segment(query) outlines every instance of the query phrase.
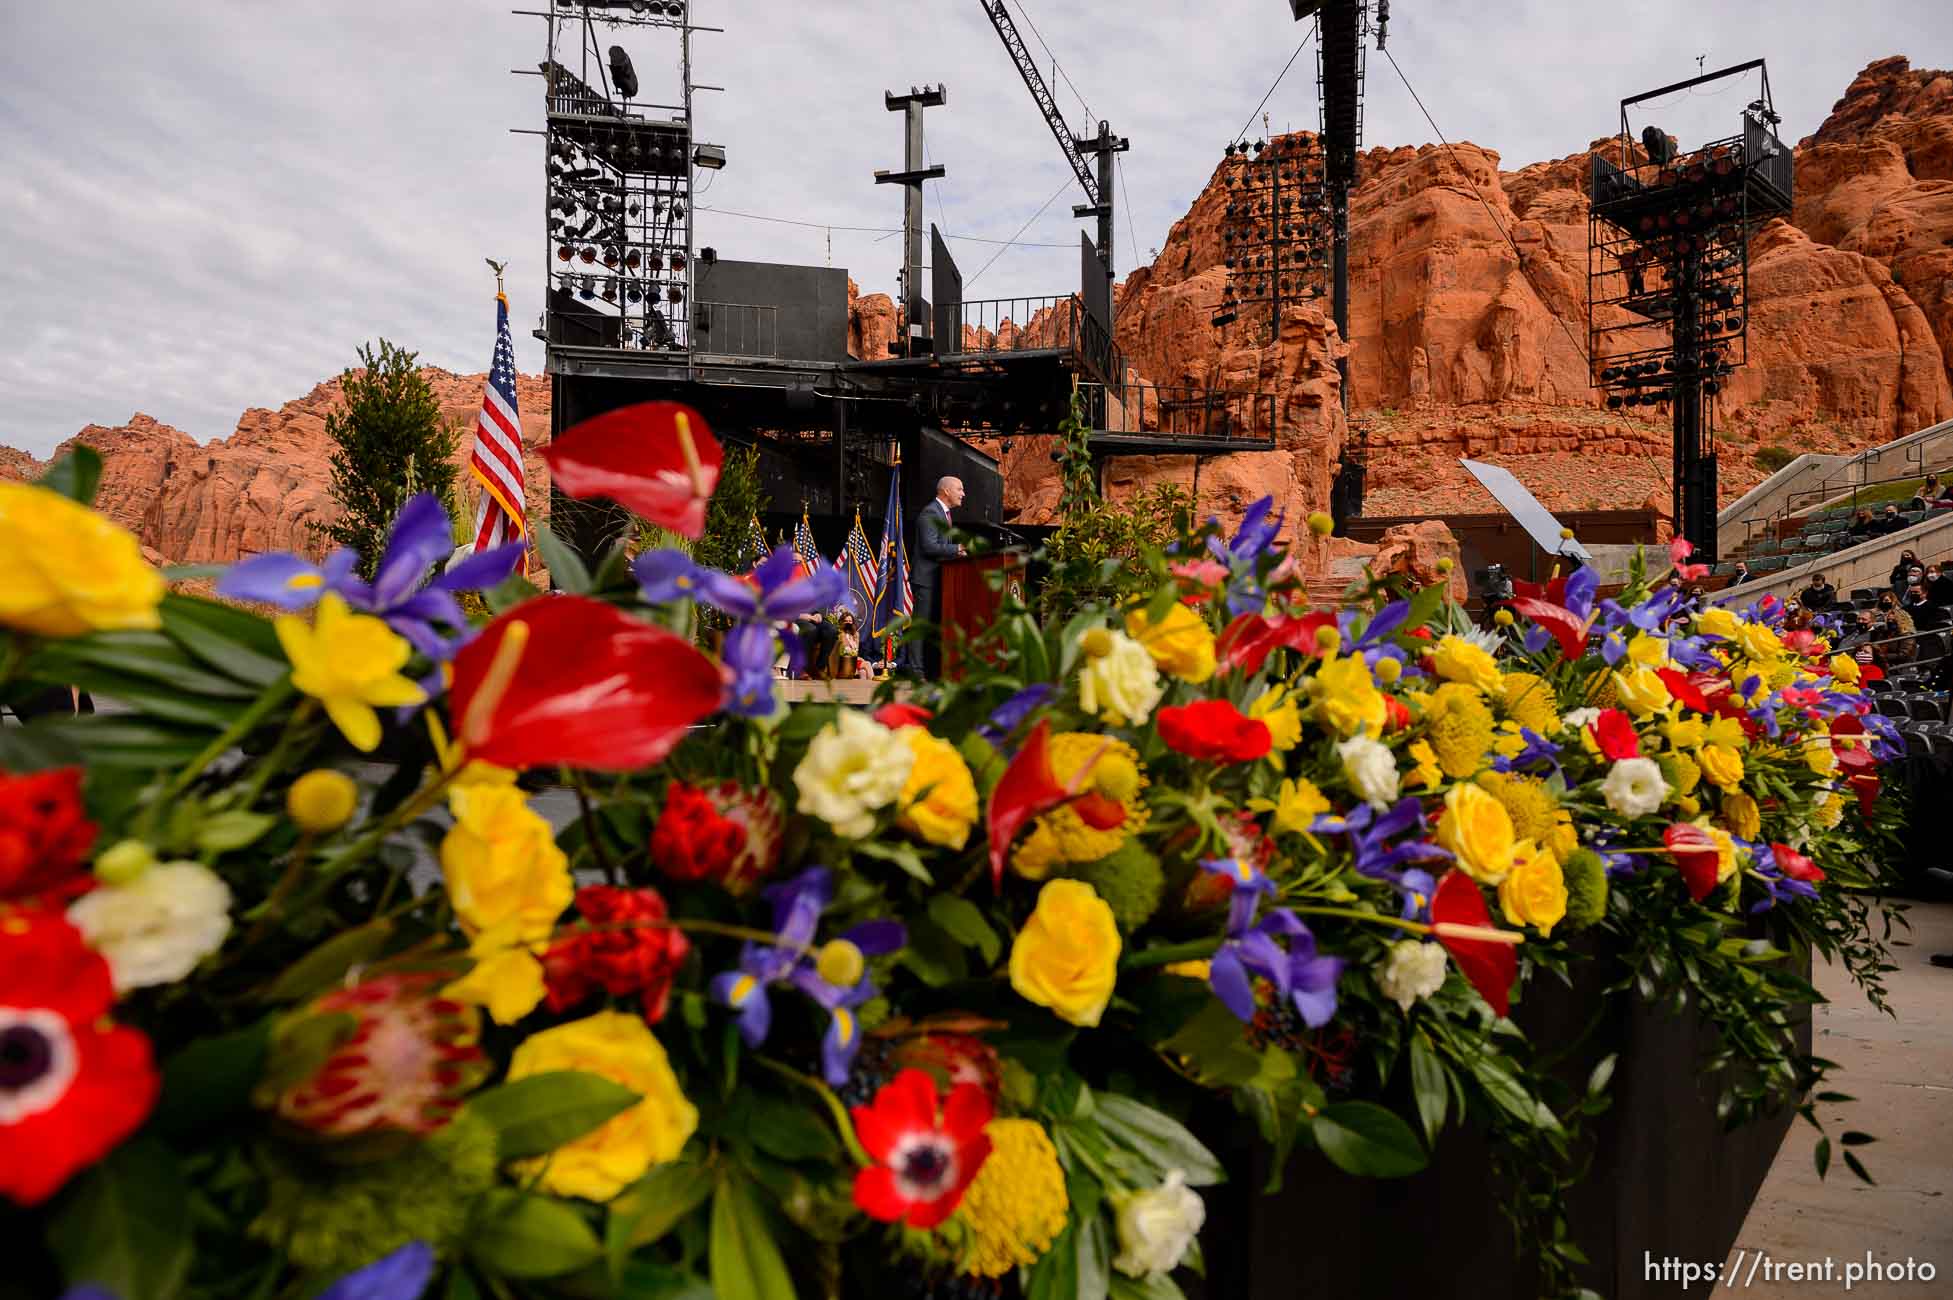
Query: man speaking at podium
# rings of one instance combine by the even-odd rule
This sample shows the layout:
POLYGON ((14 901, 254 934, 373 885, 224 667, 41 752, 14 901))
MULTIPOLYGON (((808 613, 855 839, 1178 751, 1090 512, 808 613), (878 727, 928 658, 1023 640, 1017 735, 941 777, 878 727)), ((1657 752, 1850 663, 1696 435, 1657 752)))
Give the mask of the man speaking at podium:
POLYGON ((938 480, 935 498, 918 514, 916 526, 917 535, 912 580, 916 604, 915 617, 937 624, 937 630, 923 648, 925 676, 932 679, 940 675, 941 655, 941 562, 966 556, 966 548, 951 541, 951 510, 961 505, 965 495, 963 482, 955 476, 946 476, 938 480))

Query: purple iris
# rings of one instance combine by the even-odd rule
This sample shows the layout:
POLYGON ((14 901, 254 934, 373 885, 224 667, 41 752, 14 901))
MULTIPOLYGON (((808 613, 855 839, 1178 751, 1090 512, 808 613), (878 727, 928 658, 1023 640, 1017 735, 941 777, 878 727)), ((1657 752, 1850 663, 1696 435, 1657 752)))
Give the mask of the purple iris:
POLYGON ((1233 881, 1227 936, 1210 961, 1210 987, 1231 1013, 1246 1023, 1255 1015, 1254 975, 1268 980, 1279 997, 1288 999, 1309 1028, 1319 1028, 1333 1017, 1337 1004, 1336 987, 1344 962, 1339 958, 1319 955, 1312 933, 1291 910, 1276 907, 1256 920, 1262 898, 1274 892, 1274 883, 1258 866, 1239 858, 1201 860, 1201 868, 1233 881), (1286 948, 1277 940, 1287 939, 1286 948))
POLYGON ((977 734, 994 747, 1000 749, 1031 714, 1043 706, 1057 688, 1053 683, 1035 683, 1019 690, 995 709, 978 729, 977 734))
POLYGON ((1338 616, 1338 626, 1345 645, 1350 652, 1365 651, 1366 662, 1373 666, 1378 657, 1402 657, 1402 652, 1394 647, 1385 647, 1385 640, 1404 625, 1410 613, 1410 602, 1406 599, 1397 599, 1386 604, 1367 620, 1360 634, 1356 632, 1356 624, 1360 615, 1358 611, 1344 610, 1338 616))
POLYGON ((1541 736, 1529 728, 1521 726, 1520 734, 1524 746, 1518 753, 1511 756, 1498 756, 1493 759, 1493 770, 1499 772, 1540 770, 1558 774, 1561 770, 1559 759, 1561 746, 1541 736))
POLYGON ((1579 619, 1585 620, 1592 613, 1599 584, 1599 576, 1593 568, 1583 565, 1568 576, 1564 589, 1562 607, 1579 619))
POLYGON ((342 1277, 318 1295, 317 1300, 419 1300, 431 1279, 435 1263, 434 1249, 425 1241, 413 1241, 372 1263, 342 1277))
POLYGON ((1768 844, 1739 841, 1751 848, 1756 876, 1761 879, 1766 891, 1766 896, 1747 910, 1752 913, 1767 911, 1780 903, 1818 898, 1818 891, 1812 883, 1785 876, 1775 863, 1773 851, 1768 844))
POLYGON ((1527 655, 1539 655, 1554 641, 1551 632, 1536 624, 1529 624, 1522 635, 1522 645, 1527 655))
MULTIPOLYGON (((835 1087, 845 1083, 861 1037, 853 1010, 876 994, 875 986, 865 978, 846 990, 821 978, 806 951, 812 944, 821 914, 832 900, 832 875, 826 868, 815 866, 764 893, 773 906, 773 927, 778 943, 744 943, 736 969, 716 975, 709 986, 713 998, 737 1013, 740 1035, 750 1049, 762 1045, 770 1032, 772 1011, 768 990, 771 985, 790 982, 830 1012, 830 1022, 823 1044, 823 1073, 835 1087)), ((841 936, 869 957, 895 951, 906 942, 906 930, 898 921, 871 921, 855 926, 841 936)))
POLYGON ((454 552, 451 518, 435 496, 423 493, 411 497, 395 518, 373 581, 369 585, 354 575, 360 557, 348 547, 338 550, 319 566, 290 553, 265 553, 233 565, 217 583, 217 593, 228 598, 264 602, 292 612, 310 607, 329 591, 340 596, 355 610, 378 616, 429 659, 445 662, 467 639, 468 620, 454 597, 457 592, 486 590, 510 577, 526 548, 524 543, 513 543, 471 555, 428 580, 428 571, 454 552), (436 628, 442 624, 458 633, 448 640, 436 628))
POLYGON ((1422 868, 1405 868, 1405 863, 1450 861, 1454 855, 1423 837, 1426 828, 1421 803, 1415 796, 1407 796, 1382 814, 1364 804, 1346 817, 1318 816, 1310 828, 1317 833, 1348 835, 1354 859, 1353 866, 1360 875, 1392 885, 1403 897, 1403 914, 1407 919, 1427 914, 1436 879, 1422 868))
MULTIPOLYGON (((1230 576, 1226 586, 1226 603, 1230 613, 1236 615, 1261 611, 1266 599, 1265 590, 1256 575, 1256 564, 1269 551, 1283 526, 1285 514, 1273 514, 1273 496, 1265 496, 1249 506, 1233 539, 1224 544, 1218 536, 1209 536, 1206 545, 1211 556, 1229 569, 1230 576)), ((1210 519, 1210 523, 1218 524, 1218 519, 1210 519)))
MULTIPOLYGON (((775 550, 744 579, 698 565, 682 551, 665 549, 647 552, 632 567, 646 600, 660 604, 683 597, 694 598, 731 617, 736 624, 725 640, 721 658, 734 675, 727 689, 726 710, 742 716, 759 717, 774 711, 773 667, 781 645, 774 626, 843 603, 848 597, 847 579, 840 570, 823 565, 813 574, 796 577, 799 562, 790 546, 775 550)), ((801 652, 799 638, 786 633, 788 653, 797 658, 801 652)))

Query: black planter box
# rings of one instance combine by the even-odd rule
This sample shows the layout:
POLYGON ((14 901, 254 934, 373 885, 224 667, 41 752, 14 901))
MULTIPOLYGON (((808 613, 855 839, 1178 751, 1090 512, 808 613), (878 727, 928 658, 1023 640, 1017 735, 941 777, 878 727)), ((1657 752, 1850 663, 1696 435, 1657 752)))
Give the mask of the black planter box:
MULTIPOLYGON (((1358 1179, 1340 1172, 1315 1151, 1299 1152, 1289 1165, 1281 1192, 1262 1196, 1270 1154, 1238 1120, 1211 1136, 1231 1175, 1228 1185, 1207 1189, 1206 1288, 1188 1294, 1220 1300, 1449 1300, 1537 1300, 1533 1262, 1517 1257, 1483 1134, 1474 1127, 1447 1126, 1424 1173, 1401 1180, 1358 1179)), ((1718 1264, 1726 1258, 1795 1113, 1791 1109, 1729 1133, 1715 1117, 1715 1090, 1700 1076, 1700 1063, 1717 1042, 1713 1030, 1692 1013, 1674 1018, 1631 997, 1619 999, 1566 1071, 1579 1081, 1608 1053, 1617 1053, 1610 1111, 1590 1120, 1592 1164, 1566 1206, 1573 1239, 1592 1263, 1581 1282, 1608 1300, 1680 1295, 1679 1283, 1647 1274, 1666 1257, 1718 1264)), ((1604 961, 1580 963, 1571 989, 1551 977, 1534 981, 1513 1017, 1535 1043, 1565 1042, 1580 1033, 1598 1002, 1602 973, 1620 969, 1604 961)), ((1810 1050, 1808 1017, 1798 1031, 1802 1051, 1810 1050)))

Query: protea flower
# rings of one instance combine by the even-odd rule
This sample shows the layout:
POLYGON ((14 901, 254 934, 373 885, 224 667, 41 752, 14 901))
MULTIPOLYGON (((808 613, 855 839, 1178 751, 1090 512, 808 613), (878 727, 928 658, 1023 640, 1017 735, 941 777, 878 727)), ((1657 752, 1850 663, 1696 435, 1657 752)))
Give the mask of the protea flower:
POLYGON ((743 848, 735 855, 719 883, 729 892, 741 896, 749 894, 778 868, 785 818, 781 797, 771 789, 746 787, 734 781, 726 781, 703 790, 722 818, 744 827, 745 837, 743 848))
POLYGON ((351 1015, 356 1025, 308 1078, 278 1094, 272 1107, 280 1117, 301 1128, 330 1138, 381 1133, 425 1135, 445 1125, 490 1067, 479 1046, 479 1013, 476 1008, 434 994, 443 977, 433 973, 380 976, 320 997, 280 1031, 280 1047, 291 1048, 306 1026, 331 1015, 351 1015))

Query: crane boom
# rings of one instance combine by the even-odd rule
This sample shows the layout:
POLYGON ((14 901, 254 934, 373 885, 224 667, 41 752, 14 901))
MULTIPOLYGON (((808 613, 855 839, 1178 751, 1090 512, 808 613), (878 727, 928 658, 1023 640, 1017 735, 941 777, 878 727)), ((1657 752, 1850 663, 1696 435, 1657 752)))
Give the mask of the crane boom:
POLYGON ((1091 204, 1097 207, 1101 202, 1099 183, 1058 108, 1052 93, 1036 66, 1003 0, 978 0, 1005 45, 1091 204))

